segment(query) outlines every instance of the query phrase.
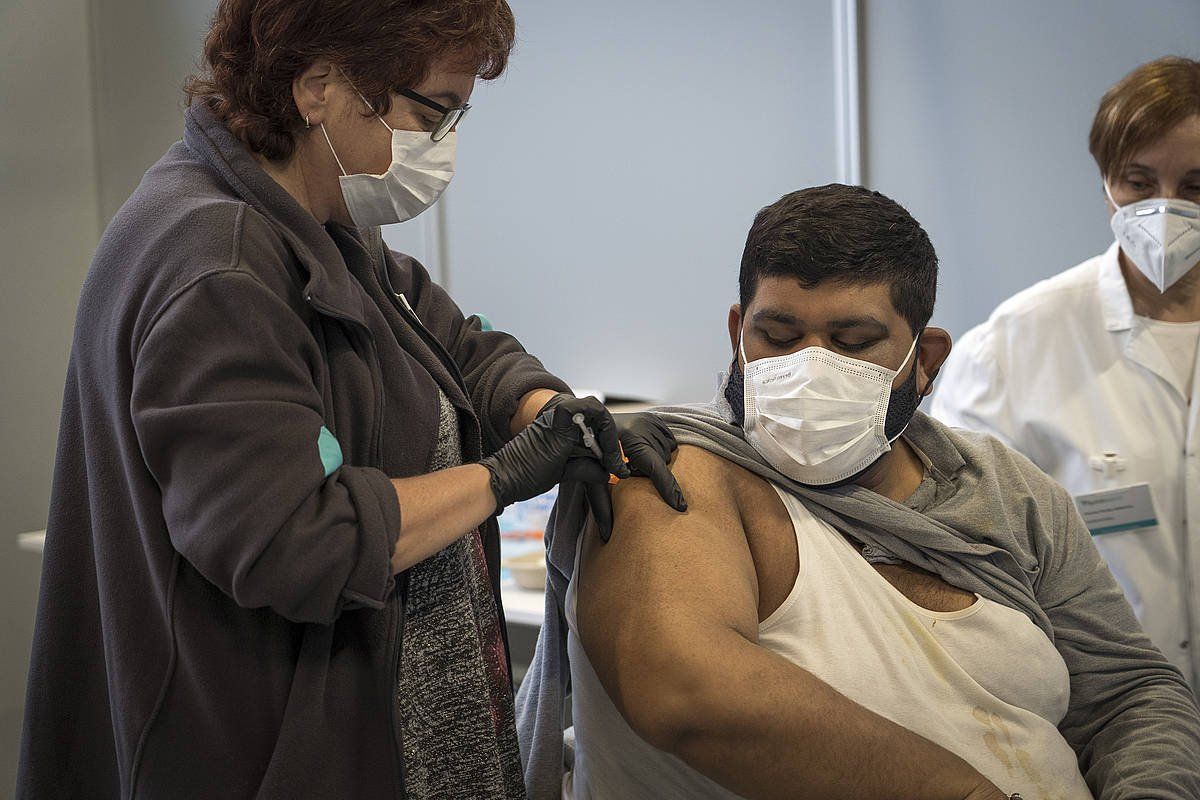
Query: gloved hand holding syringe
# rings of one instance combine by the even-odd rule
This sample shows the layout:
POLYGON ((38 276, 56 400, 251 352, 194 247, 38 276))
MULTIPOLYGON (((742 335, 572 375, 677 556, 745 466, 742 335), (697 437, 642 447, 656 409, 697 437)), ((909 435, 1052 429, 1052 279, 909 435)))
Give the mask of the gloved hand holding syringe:
MULTIPOLYGON (((598 460, 603 461, 603 453, 596 440, 595 435, 591 428, 586 424, 585 417, 582 413, 577 413, 572 416, 572 420, 579 428, 581 432, 584 446, 588 448, 596 457, 598 460)), ((609 479, 609 483, 613 485, 617 484, 620 479, 615 475, 610 475, 609 479)), ((629 459, 624 456, 623 448, 621 448, 622 456, 623 460, 627 463, 629 459)))
POLYGON ((533 422, 494 453, 481 459, 479 463, 492 473, 491 486, 497 501, 496 514, 512 503, 539 495, 560 482, 581 483, 590 510, 603 541, 608 540, 612 524, 612 507, 607 486, 633 475, 649 478, 662 498, 678 511, 686 512, 687 504, 667 463, 677 444, 667 426, 650 414, 638 413, 614 416, 595 398, 579 398, 561 392, 546 402, 533 422))

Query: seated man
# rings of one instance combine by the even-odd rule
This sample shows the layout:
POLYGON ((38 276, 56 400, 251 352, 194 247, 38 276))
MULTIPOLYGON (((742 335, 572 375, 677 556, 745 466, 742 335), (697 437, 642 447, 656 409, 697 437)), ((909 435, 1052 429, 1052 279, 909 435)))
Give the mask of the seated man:
MULTIPOLYGON (((623 481, 615 490, 611 546, 583 528, 580 496, 565 486, 551 533, 551 575, 572 576, 565 599, 576 748, 564 795, 583 798, 868 798, 1078 800, 1085 798, 1200 798, 1200 716, 1185 682, 1145 637, 1065 492, 1023 458, 986 436, 949 429, 915 410, 952 346, 947 332, 927 326, 934 304, 937 264, 928 236, 903 208, 876 192, 836 185, 791 193, 757 215, 740 266, 740 302, 728 314, 734 363, 714 405, 663 410, 681 445, 673 469, 690 503, 686 515, 665 509, 646 480, 623 481), (563 557, 579 540, 574 567, 563 557)), ((521 699, 522 744, 531 796, 544 796, 552 782, 540 780, 547 702, 560 629, 551 613, 521 699)))

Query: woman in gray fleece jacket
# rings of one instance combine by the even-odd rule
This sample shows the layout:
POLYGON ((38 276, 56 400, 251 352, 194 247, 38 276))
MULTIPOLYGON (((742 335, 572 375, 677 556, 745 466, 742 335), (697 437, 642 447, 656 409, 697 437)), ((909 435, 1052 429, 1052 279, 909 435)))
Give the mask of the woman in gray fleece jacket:
POLYGON ((676 506, 682 502, 666 468, 672 437, 649 417, 618 424, 595 400, 578 400, 513 338, 465 317, 416 261, 383 248, 375 226, 411 218, 433 203, 452 175, 455 133, 476 78, 500 75, 513 42, 514 22, 504 0, 221 1, 205 46, 206 71, 190 80, 184 137, 154 166, 106 230, 83 289, 66 387, 17 791, 24 798, 512 798, 524 796, 498 578, 497 512, 507 503, 544 492, 569 472, 603 485, 610 473, 653 473, 676 506), (577 415, 596 430, 602 464, 582 447, 577 415))

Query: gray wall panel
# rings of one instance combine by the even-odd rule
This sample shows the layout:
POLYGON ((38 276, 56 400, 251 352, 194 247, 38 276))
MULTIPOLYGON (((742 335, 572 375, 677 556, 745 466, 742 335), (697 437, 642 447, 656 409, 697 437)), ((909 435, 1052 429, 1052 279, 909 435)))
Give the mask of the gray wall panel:
POLYGON ((55 3, 4 0, 0 5, 0 103, 5 123, 0 135, 0 239, 5 245, 0 267, 0 433, 5 455, 0 464, 0 626, 4 633, 0 662, 0 797, 9 795, 13 787, 39 573, 38 555, 17 551, 17 533, 44 527, 65 372, 79 288, 99 232, 90 71, 87 3, 83 0, 61 0, 55 3))
POLYGON ((747 3, 621 0, 600 4, 564 3, 557 0, 515 0, 520 42, 509 74, 497 83, 478 87, 474 111, 460 129, 459 171, 446 199, 450 290, 467 313, 483 312, 574 385, 668 400, 708 399, 716 371, 729 361, 725 314, 736 297, 737 267, 753 213, 788 190, 834 179, 834 145, 831 9, 827 0, 756 0, 747 3))
POLYGON ((93 0, 93 47, 95 55, 96 142, 99 158, 100 199, 102 220, 108 221, 141 181, 142 174, 182 135, 183 81, 194 70, 216 0, 93 0))
POLYGON ((1133 4, 1119 0, 1009 0, 999 3, 976 0, 863 0, 866 170, 867 182, 905 205, 928 229, 943 263, 937 321, 958 335, 984 319, 998 303, 1017 291, 1102 251, 1112 241, 1100 178, 1087 149, 1087 135, 1101 95, 1115 81, 1142 62, 1170 53, 1199 57, 1200 1, 1166 0, 1133 4))

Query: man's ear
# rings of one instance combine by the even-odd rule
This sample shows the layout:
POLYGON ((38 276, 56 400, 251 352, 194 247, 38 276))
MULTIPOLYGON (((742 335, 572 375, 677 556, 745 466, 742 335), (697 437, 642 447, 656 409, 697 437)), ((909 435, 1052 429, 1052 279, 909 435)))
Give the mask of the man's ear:
POLYGON ((920 396, 927 396, 932 392, 933 384, 941 367, 952 350, 952 338, 946 330, 935 327, 928 327, 922 332, 918 353, 918 385, 920 396))
POLYGON ((329 110, 329 97, 328 88, 337 78, 339 74, 329 60, 316 60, 293 80, 293 98, 300 117, 307 124, 315 127, 328 119, 329 110))
POLYGON ((730 308, 728 315, 728 329, 731 345, 735 359, 738 354, 742 319, 741 308, 740 304, 735 303, 730 308))

